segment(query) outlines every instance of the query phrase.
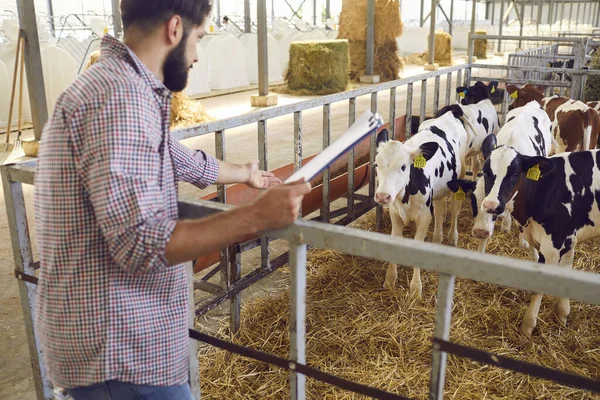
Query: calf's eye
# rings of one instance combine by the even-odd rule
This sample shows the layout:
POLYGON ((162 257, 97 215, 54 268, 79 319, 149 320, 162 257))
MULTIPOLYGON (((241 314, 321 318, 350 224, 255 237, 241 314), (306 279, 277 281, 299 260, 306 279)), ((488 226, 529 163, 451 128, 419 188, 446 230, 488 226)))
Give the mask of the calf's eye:
POLYGON ((406 169, 406 165, 403 165, 401 168, 402 171, 405 171, 406 169))

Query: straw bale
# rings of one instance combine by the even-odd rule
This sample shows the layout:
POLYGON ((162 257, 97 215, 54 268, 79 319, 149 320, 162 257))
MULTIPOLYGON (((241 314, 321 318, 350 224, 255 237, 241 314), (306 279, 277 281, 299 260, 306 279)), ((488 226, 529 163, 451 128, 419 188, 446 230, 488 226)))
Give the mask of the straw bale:
MULTIPOLYGON (((375 47, 374 54, 374 73, 380 76, 381 81, 389 81, 399 79, 400 75, 404 68, 404 60, 399 56, 397 42, 395 41, 390 41, 375 47)), ((350 79, 357 80, 366 73, 366 42, 349 40, 350 58, 350 79)))
MULTIPOLYGON (((401 19, 398 0, 375 0, 375 45, 383 44, 384 42, 395 41, 397 37, 401 36, 403 32, 403 23, 401 19)), ((366 41, 367 35, 367 0, 343 0, 340 18, 338 38, 359 41, 366 41)))
MULTIPOLYGON (((487 59, 488 41, 487 39, 476 39, 474 42, 474 56, 480 59, 487 59)), ((474 32, 476 33, 474 34, 480 34, 487 35, 487 31, 483 30, 478 30, 474 32)))
MULTIPOLYGON (((434 324, 438 274, 422 271, 423 299, 421 303, 414 302, 406 295, 413 270, 400 267, 396 292, 381 289, 387 264, 325 250, 309 252, 307 279, 307 361, 310 366, 341 377, 415 399, 427 399, 431 360, 431 342, 434 324)), ((600 380, 600 308, 572 301, 568 327, 561 326, 555 315, 556 299, 543 298, 539 321, 532 338, 523 337, 517 330, 531 296, 525 292, 457 278, 450 341, 522 360, 600 380)), ((445 391, 446 397, 454 399, 600 399, 598 395, 449 355, 445 391)), ((288 371, 211 348, 204 348, 199 356, 203 397, 210 399, 289 399, 288 371)), ((285 358, 289 358, 289 293, 285 291, 249 301, 242 308, 242 329, 233 338, 233 342, 285 358)), ((489 253, 528 260, 528 252, 518 247, 518 230, 514 226, 510 233, 502 233, 498 227, 488 246, 489 253)), ((576 250, 575 269, 600 272, 599 240, 582 243, 576 250)), ((308 399, 356 399, 362 397, 307 378, 308 399)), ((463 204, 459 219, 460 247, 476 250, 478 242, 471 237, 472 219, 470 205, 463 204)), ((374 213, 372 212, 357 227, 374 231, 374 213)), ((384 210, 384 232, 389 233, 391 229, 388 212, 384 210)), ((405 237, 413 237, 415 231, 413 226, 405 228, 405 237)), ((229 339, 224 323, 220 334, 229 339)), ((447 221, 444 232, 450 227, 447 221)))
MULTIPOLYGON (((600 75, 591 75, 587 77, 584 93, 584 102, 596 101, 600 101, 600 75)), ((592 55, 590 65, 590 69, 596 70, 600 69, 600 51, 597 51, 592 55)))
MULTIPOLYGON (((204 108, 199 100, 191 100, 185 92, 172 93, 171 115, 170 117, 171 129, 183 128, 187 127, 212 121, 214 119, 207 114, 204 108)), ((85 71, 88 69, 99 60, 100 55, 100 51, 95 51, 90 54, 88 62, 85 67, 85 71)))
POLYGON ((344 40, 325 40, 321 41, 311 41, 293 42, 290 47, 289 66, 285 74, 285 79, 289 90, 293 92, 297 91, 303 94, 310 94, 323 95, 335 93, 346 90, 348 83, 348 73, 349 61, 348 42, 344 40))
MULTIPOLYGON (((439 64, 441 66, 453 66, 452 53, 452 37, 449 33, 442 31, 435 31, 435 53, 434 62, 439 64)), ((429 41, 429 35, 428 38, 429 41)))

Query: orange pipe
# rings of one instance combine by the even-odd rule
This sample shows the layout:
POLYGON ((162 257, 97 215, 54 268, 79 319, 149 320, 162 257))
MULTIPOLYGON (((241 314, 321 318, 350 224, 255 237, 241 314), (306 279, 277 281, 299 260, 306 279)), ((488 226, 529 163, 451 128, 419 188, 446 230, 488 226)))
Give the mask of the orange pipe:
MULTIPOLYGON (((330 173, 332 177, 330 184, 330 202, 335 201, 347 193, 348 182, 347 157, 341 157, 330 166, 330 173)), ((368 162, 370 147, 370 138, 366 138, 355 146, 355 162, 362 165, 356 167, 354 172, 355 192, 367 184, 370 170, 368 162)), ((241 183, 227 187, 226 192, 226 204, 237 205, 247 204, 256 199, 260 192, 241 183)), ((311 181, 313 188, 311 192, 305 196, 302 205, 303 217, 321 209, 323 197, 322 173, 311 181)), ((195 274, 220 261, 220 253, 216 252, 197 259, 193 269, 195 274)), ((294 165, 290 164, 273 171, 274 175, 284 181, 294 173, 294 165)), ((396 139, 404 141, 405 124, 406 118, 403 116, 396 119, 396 139)), ((217 192, 202 197, 203 200, 211 200, 217 198, 217 192)), ((303 165, 311 160, 314 156, 303 159, 303 165)), ((389 128, 389 122, 379 129, 389 128)), ((251 237, 247 240, 256 239, 251 237)))

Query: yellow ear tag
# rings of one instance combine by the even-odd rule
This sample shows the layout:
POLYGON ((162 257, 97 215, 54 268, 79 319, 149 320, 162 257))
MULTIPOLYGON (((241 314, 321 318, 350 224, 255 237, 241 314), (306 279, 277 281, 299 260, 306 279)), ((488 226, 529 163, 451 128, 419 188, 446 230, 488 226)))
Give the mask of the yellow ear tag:
POLYGON ((510 96, 511 98, 516 99, 518 98, 518 91, 513 92, 510 96))
POLYGON ((421 153, 414 161, 414 167, 420 169, 422 169, 426 167, 426 164, 427 162, 424 156, 421 153))
POLYGON ((541 172, 539 166, 539 164, 536 164, 536 165, 529 169, 526 176, 528 180, 529 179, 535 181, 539 181, 539 180, 541 176, 541 172))
POLYGON ((214 31, 214 26, 212 25, 209 26, 209 31, 210 33, 214 33, 215 29, 214 31))
POLYGON ((492 94, 496 92, 496 87, 492 87, 491 91, 489 92, 492 94))
POLYGON ((460 98, 465 98, 466 94, 463 92, 461 92, 458 94, 460 98))
POLYGON ((457 192, 454 195, 454 199, 457 201, 462 201, 466 200, 466 194, 463 190, 462 188, 459 188, 457 192))

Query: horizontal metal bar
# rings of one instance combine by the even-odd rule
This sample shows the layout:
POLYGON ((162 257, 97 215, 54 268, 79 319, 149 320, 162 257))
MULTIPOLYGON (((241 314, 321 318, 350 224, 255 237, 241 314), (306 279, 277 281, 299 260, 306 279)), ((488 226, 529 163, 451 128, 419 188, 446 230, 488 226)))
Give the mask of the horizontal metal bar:
POLYGON ((207 281, 218 273, 220 272, 220 266, 219 264, 215 264, 215 267, 209 272, 200 279, 203 281, 207 281))
POLYGON ((5 166, 1 168, 7 168, 9 180, 12 182, 18 182, 30 185, 34 185, 35 169, 35 164, 28 163, 24 164, 5 166))
POLYGON ((194 281, 194 289, 201 290, 209 293, 218 295, 219 294, 223 293, 223 289, 221 286, 214 284, 201 280, 196 280, 198 281, 194 281))
POLYGON ((411 83, 427 79, 468 68, 468 64, 464 64, 411 77, 364 87, 351 91, 334 94, 296 103, 270 108, 256 112, 182 129, 172 131, 171 135, 178 140, 186 139, 212 133, 258 122, 262 120, 266 120, 313 108, 321 107, 326 104, 334 103, 401 86, 411 83))
POLYGON ((478 34, 474 34, 470 36, 472 40, 479 39, 498 40, 507 41, 515 40, 513 41, 534 41, 552 43, 581 43, 586 41, 582 38, 568 38, 548 37, 526 36, 512 36, 494 35, 478 34))
MULTIPOLYGON (((459 277, 507 287, 547 294, 553 296, 570 298, 583 302, 600 305, 600 274, 568 269, 551 265, 544 265, 528 261, 513 259, 430 243, 401 238, 339 226, 305 221, 300 220, 287 229, 265 233, 268 237, 282 239, 298 243, 303 243, 319 248, 325 248, 367 258, 440 272, 459 277)), ((188 210, 195 210, 199 213, 215 212, 231 208, 227 205, 220 205, 205 201, 196 201, 185 205, 188 210)))
POLYGON ((498 81, 510 84, 520 85, 524 85, 530 83, 536 85, 541 85, 557 87, 569 87, 573 86, 568 82, 556 81, 539 81, 523 79, 509 78, 492 78, 486 77, 474 76, 471 78, 475 81, 489 82, 494 81, 498 81))
POLYGON ((571 68, 557 68, 547 67, 525 66, 500 65, 484 64, 474 64, 473 68, 481 69, 500 70, 522 71, 527 72, 545 72, 568 73, 574 75, 600 75, 600 70, 577 69, 571 68))

